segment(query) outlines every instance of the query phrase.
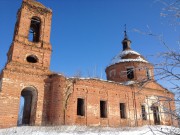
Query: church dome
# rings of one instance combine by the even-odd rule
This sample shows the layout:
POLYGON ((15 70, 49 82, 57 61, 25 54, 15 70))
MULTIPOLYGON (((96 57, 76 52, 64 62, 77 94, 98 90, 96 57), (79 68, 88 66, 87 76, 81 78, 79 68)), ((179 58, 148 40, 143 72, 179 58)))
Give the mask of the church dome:
POLYGON ((119 63, 128 62, 141 62, 148 63, 148 61, 146 61, 144 57, 137 52, 133 50, 129 49, 128 50, 124 50, 119 53, 114 57, 113 58, 111 61, 109 66, 119 63))
POLYGON ((137 52, 131 49, 131 42, 128 38, 126 31, 124 31, 125 35, 124 34, 124 38, 122 42, 123 47, 123 51, 122 51, 114 57, 113 58, 111 61, 109 66, 119 63, 128 62, 141 62, 148 63, 148 61, 146 61, 144 57, 137 52))
POLYGON ((105 71, 106 72, 107 80, 124 83, 125 84, 128 82, 140 82, 144 81, 148 79, 153 79, 153 66, 139 53, 131 49, 131 42, 128 38, 126 32, 127 31, 123 31, 125 32, 124 40, 123 38, 122 44, 123 50, 114 57, 113 58, 110 63, 107 67, 105 71))

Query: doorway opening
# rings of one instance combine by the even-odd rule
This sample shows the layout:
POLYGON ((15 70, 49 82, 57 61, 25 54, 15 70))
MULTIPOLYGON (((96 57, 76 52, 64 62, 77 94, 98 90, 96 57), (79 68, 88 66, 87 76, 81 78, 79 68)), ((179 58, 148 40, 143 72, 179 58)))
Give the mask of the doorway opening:
POLYGON ((31 87, 27 87, 23 89, 21 93, 20 103, 18 117, 18 123, 16 124, 21 125, 34 125, 35 121, 36 112, 37 102, 37 92, 35 88, 31 87))
POLYGON ((152 108, 151 108, 153 112, 154 122, 155 125, 160 125, 160 121, 159 110, 158 106, 152 106, 152 108))

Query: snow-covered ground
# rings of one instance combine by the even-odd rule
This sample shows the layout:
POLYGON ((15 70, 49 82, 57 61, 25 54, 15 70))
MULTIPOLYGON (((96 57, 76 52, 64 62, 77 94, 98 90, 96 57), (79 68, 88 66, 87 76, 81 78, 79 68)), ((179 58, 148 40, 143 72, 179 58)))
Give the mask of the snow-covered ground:
POLYGON ((16 127, 4 129, 0 129, 0 135, 80 135, 104 135, 165 135, 163 134, 172 135, 180 135, 180 128, 178 128, 167 126, 146 126, 133 128, 133 127, 116 128, 104 127, 95 127, 77 126, 57 126, 47 127, 29 126, 24 126, 20 127, 16 127))

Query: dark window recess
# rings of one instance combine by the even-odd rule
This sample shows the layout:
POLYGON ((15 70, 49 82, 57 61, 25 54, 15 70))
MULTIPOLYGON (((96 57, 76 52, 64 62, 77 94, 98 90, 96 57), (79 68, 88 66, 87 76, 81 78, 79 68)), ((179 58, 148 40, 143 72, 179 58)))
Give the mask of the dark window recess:
POLYGON ((127 68, 127 78, 129 79, 133 79, 134 77, 134 72, 133 68, 127 68))
POLYGON ((160 125, 160 121, 159 110, 158 106, 154 106, 154 104, 151 108, 152 112, 153 110, 154 122, 155 125, 160 125))
POLYGON ((127 49, 128 46, 126 41, 124 44, 123 42, 123 50, 127 49))
POLYGON ((125 107, 125 103, 120 103, 120 117, 124 119, 126 118, 126 112, 125 107))
POLYGON ((30 28, 29 33, 29 41, 34 42, 39 42, 40 32, 40 28, 41 22, 40 24, 40 19, 33 17, 31 20, 30 28))
POLYGON ((84 116, 85 116, 85 110, 84 103, 84 99, 80 98, 78 98, 77 101, 77 115, 84 116))
POLYGON ((37 63, 38 62, 38 58, 34 55, 30 55, 28 56, 27 56, 26 60, 28 61, 26 62, 33 63, 37 63))
POLYGON ((147 67, 146 72, 147 79, 151 79, 151 72, 147 67))
POLYGON ((100 101, 100 117, 103 118, 107 118, 107 105, 106 101, 100 101))
POLYGON ((142 116, 142 120, 147 120, 147 116, 146 112, 145 107, 144 105, 141 105, 142 116))

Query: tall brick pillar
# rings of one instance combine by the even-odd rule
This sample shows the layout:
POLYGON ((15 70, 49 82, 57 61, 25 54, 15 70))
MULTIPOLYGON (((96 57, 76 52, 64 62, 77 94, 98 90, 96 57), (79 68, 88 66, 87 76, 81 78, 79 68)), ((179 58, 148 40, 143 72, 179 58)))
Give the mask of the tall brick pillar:
POLYGON ((44 90, 47 89, 45 84, 45 80, 50 73, 49 69, 50 63, 51 52, 50 35, 51 25, 52 11, 40 3, 34 0, 23 0, 21 7, 18 11, 17 16, 17 20, 15 26, 14 35, 12 43, 7 54, 8 59, 6 64, 0 75, 0 128, 5 127, 17 126, 19 108, 20 106, 20 96, 24 97, 25 101, 24 110, 24 118, 26 117, 26 119, 22 120, 22 124, 31 125, 41 125, 43 122, 43 118, 46 114, 43 113, 45 108, 44 94, 44 90), (25 111, 30 114, 27 116, 25 111), (29 97, 30 95, 31 99, 25 97, 29 97))

